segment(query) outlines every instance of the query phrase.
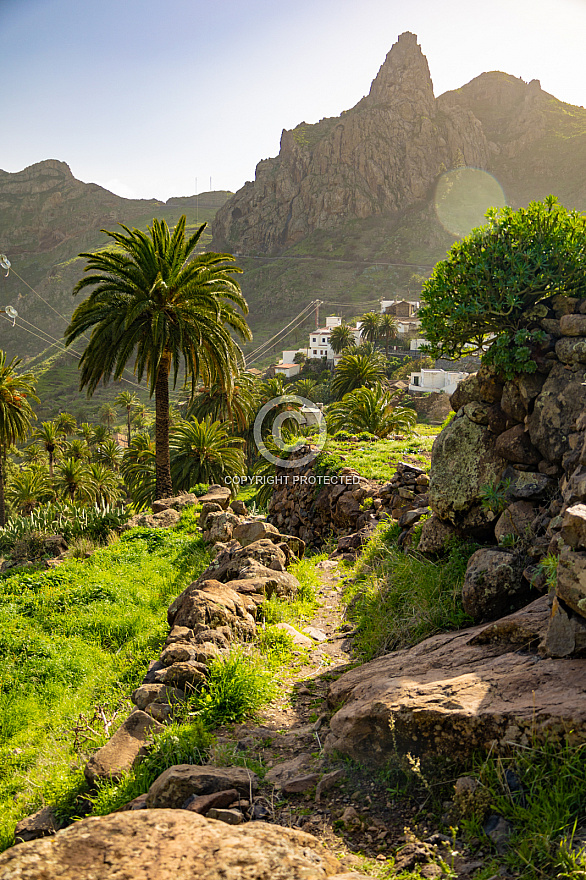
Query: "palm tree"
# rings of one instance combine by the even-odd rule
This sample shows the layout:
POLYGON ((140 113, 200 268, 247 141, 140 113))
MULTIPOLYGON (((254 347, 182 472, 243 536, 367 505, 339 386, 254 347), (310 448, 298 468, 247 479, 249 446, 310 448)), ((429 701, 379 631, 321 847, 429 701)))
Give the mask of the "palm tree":
POLYGON ((333 328, 330 335, 330 346, 337 355, 345 349, 349 347, 355 346, 356 343, 354 334, 351 327, 347 324, 345 323, 333 328))
POLYGON ((90 423, 84 422, 79 425, 77 432, 85 441, 88 445, 92 445, 93 441, 94 430, 94 426, 90 423))
POLYGON ((360 346, 353 351, 350 351, 343 355, 335 369, 331 384, 331 388, 336 398, 341 399, 348 393, 362 386, 372 387, 384 381, 386 374, 386 361, 384 357, 370 346, 360 346))
POLYGON ((7 496, 10 503, 21 515, 29 515, 35 507, 51 500, 54 494, 46 473, 38 469, 27 468, 16 474, 7 487, 7 496))
POLYGON ((34 431, 33 438, 39 440, 43 445, 48 455, 49 461, 49 475, 52 482, 54 475, 54 467, 55 451, 58 446, 59 438, 59 433, 54 421, 48 421, 43 423, 34 431))
POLYGON ((59 434, 63 434, 64 436, 68 436, 76 432, 77 424, 75 417, 71 414, 67 412, 63 412, 58 414, 54 420, 56 428, 59 434))
POLYGON ((131 438, 131 409, 138 404, 139 400, 135 392, 123 391, 118 394, 114 400, 114 404, 119 407, 126 410, 127 418, 127 436, 128 446, 130 446, 131 438))
POLYGON ((7 363, 5 351, 0 351, 0 526, 5 526, 4 474, 7 451, 13 444, 24 440, 31 426, 31 421, 35 418, 30 401, 38 401, 35 392, 35 378, 31 372, 26 372, 19 375, 15 372, 21 361, 16 357, 7 363))
POLYGON ((110 432, 107 426, 103 424, 92 426, 92 432, 90 440, 90 446, 98 446, 103 444, 112 439, 110 432))
POLYGON ((374 312, 370 312, 363 315, 361 319, 361 336, 369 342, 376 343, 380 337, 380 324, 381 314, 374 312))
POLYGON ((112 471, 117 472, 120 468, 122 462, 123 450, 114 440, 110 438, 99 445, 94 452, 94 460, 106 466, 112 471))
POLYGON ((108 431, 111 432, 115 422, 116 416, 116 409, 109 403, 105 403, 100 407, 99 414, 100 422, 107 427, 108 431))
POLYGON ((59 493, 72 503, 77 500, 92 501, 95 495, 94 488, 91 476, 85 463, 79 460, 68 458, 57 465, 57 475, 55 483, 56 488, 59 493))
POLYGON ((37 465, 46 464, 46 458, 43 449, 37 443, 30 443, 22 452, 22 456, 29 465, 37 465))
POLYGON ((395 401, 399 393, 377 384, 374 388, 360 387, 345 395, 342 400, 331 405, 327 412, 328 427, 333 431, 345 430, 355 433, 367 431, 383 439, 396 431, 411 432, 416 422, 416 412, 410 408, 397 406, 395 401))
POLYGON ((231 437, 224 426, 219 422, 202 422, 192 419, 182 423, 173 430, 170 441, 173 482, 178 491, 187 491, 198 483, 213 483, 224 482, 225 478, 243 474, 245 470, 241 438, 231 437))
POLYGON ((126 486, 137 509, 141 509, 150 505, 155 498, 156 484, 156 475, 155 471, 156 461, 155 443, 146 433, 139 433, 133 437, 130 447, 124 453, 121 468, 121 472, 126 486))
POLYGON ((379 329, 380 327, 380 338, 384 338, 385 348, 385 356, 388 360, 388 348, 390 340, 396 337, 398 330, 398 324, 395 318, 388 313, 385 313, 380 316, 379 329))
POLYGON ((169 380, 172 370, 175 385, 182 359, 194 391, 197 380, 209 385, 218 380, 231 393, 234 377, 243 361, 243 354, 230 333, 248 341, 251 334, 244 317, 249 310, 237 282, 232 276, 242 270, 228 264, 235 259, 230 254, 202 253, 191 259, 205 227, 205 222, 189 239, 185 237, 186 218, 183 214, 172 233, 165 221, 154 220, 147 233, 121 225, 123 232, 105 232, 115 242, 115 249, 83 254, 88 260, 89 275, 78 282, 73 293, 93 287, 91 294, 75 311, 64 336, 68 345, 91 329, 91 339, 80 361, 82 387, 92 394, 101 380, 106 384, 110 378, 119 379, 129 360, 135 357, 135 370, 139 382, 146 374, 151 395, 155 396, 156 498, 172 495, 169 443, 169 380))
POLYGON ((187 409, 187 418, 193 417, 200 421, 206 418, 212 421, 222 421, 230 423, 234 431, 243 431, 249 426, 255 415, 259 394, 259 381, 249 373, 243 371, 234 379, 234 386, 231 396, 218 381, 210 387, 198 389, 187 409))
POLYGON ((78 437, 76 437, 62 445, 62 453, 64 458, 72 458, 79 461, 88 461, 92 455, 89 447, 84 440, 78 437))
POLYGON ((87 471, 88 483, 91 487, 92 499, 95 503, 102 505, 113 505, 119 500, 121 492, 121 483, 120 479, 111 469, 101 462, 93 462, 89 464, 87 471))
POLYGON ((318 398, 317 396, 318 384, 315 380, 308 378, 304 379, 301 379, 296 382, 294 386, 294 390, 295 394, 315 402, 318 398))

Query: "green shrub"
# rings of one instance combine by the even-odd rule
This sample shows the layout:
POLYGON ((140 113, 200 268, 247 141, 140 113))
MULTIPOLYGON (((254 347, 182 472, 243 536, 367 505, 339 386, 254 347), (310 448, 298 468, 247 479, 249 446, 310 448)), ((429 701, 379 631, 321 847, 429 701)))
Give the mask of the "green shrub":
POLYGON ((275 693, 275 682, 272 674, 257 657, 247 653, 241 648, 233 647, 230 653, 226 656, 215 660, 210 664, 206 688, 196 695, 193 700, 194 709, 205 725, 211 728, 228 723, 240 722, 255 715, 262 706, 269 702, 275 693))
POLYGON ((414 551, 404 553, 397 548, 398 524, 382 524, 367 545, 357 565, 353 579, 344 595, 348 605, 347 616, 357 627, 356 648, 365 660, 395 649, 409 647, 438 632, 456 629, 470 622, 461 605, 461 590, 468 559, 476 547, 467 543, 454 543, 442 559, 432 562, 414 551))
POLYGON ((51 503, 37 509, 27 516, 19 516, 11 519, 5 527, 0 530, 0 552, 10 554, 20 541, 39 541, 44 536, 61 534, 68 543, 73 539, 83 536, 98 543, 105 543, 109 533, 127 522, 129 514, 121 508, 112 508, 108 505, 89 507, 67 503, 51 503))

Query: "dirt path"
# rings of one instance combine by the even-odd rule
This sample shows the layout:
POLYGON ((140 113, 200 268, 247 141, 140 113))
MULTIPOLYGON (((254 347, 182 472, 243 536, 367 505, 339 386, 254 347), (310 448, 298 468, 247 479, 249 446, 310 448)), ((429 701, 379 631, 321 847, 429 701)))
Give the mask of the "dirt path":
POLYGON ((395 802, 382 777, 375 777, 369 769, 325 756, 322 746, 328 731, 327 689, 330 681, 342 674, 353 664, 351 626, 345 620, 341 581, 345 575, 336 562, 325 560, 317 565, 321 582, 317 591, 320 604, 311 622, 297 626, 301 632, 308 625, 322 632, 326 638, 299 652, 300 662, 284 680, 281 694, 262 712, 258 723, 241 725, 218 739, 219 750, 234 744, 251 769, 263 768, 266 772, 258 800, 258 817, 277 824, 299 828, 321 838, 350 870, 365 866, 365 859, 373 860, 371 868, 386 862, 405 841, 404 828, 413 811, 395 802))

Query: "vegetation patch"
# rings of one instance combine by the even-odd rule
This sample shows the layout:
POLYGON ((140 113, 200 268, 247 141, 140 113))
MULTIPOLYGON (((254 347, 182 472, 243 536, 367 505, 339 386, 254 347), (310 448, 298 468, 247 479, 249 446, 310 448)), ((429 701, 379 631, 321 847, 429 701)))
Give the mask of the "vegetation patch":
POLYGON ((355 648, 362 659, 367 660, 392 650, 410 647, 435 633, 458 629, 470 622, 462 607, 461 590, 468 559, 477 546, 467 543, 454 543, 443 558, 433 562, 414 551, 404 552, 397 547, 399 528, 396 523, 382 523, 360 557, 345 593, 345 598, 348 604, 347 615, 356 626, 355 648))

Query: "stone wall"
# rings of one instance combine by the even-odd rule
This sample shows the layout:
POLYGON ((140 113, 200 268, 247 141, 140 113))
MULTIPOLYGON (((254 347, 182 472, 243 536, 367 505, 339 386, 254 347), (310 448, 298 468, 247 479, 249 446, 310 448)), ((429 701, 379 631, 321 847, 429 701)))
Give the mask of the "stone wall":
MULTIPOLYGON (((429 492, 430 506, 434 515, 424 524, 420 548, 428 552, 438 551, 449 534, 470 536, 495 545, 478 551, 471 558, 464 587, 464 606, 476 620, 494 619, 524 604, 548 586, 545 575, 559 557, 556 596, 552 603, 552 624, 543 649, 552 656, 566 656, 581 649, 581 619, 586 616, 585 586, 580 585, 581 572, 586 570, 586 528, 582 528, 582 511, 574 509, 586 500, 586 302, 559 295, 534 307, 529 320, 529 328, 546 331, 546 341, 533 354, 537 370, 503 382, 493 370, 484 367, 460 384, 450 401, 457 416, 438 436, 433 448, 429 492), (553 562, 546 570, 539 563, 547 556, 553 562)), ((556 580, 554 571, 549 586, 556 580)))

